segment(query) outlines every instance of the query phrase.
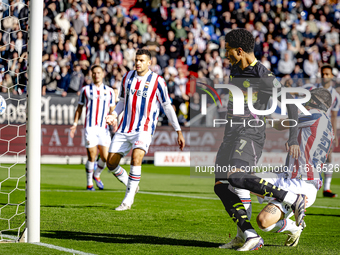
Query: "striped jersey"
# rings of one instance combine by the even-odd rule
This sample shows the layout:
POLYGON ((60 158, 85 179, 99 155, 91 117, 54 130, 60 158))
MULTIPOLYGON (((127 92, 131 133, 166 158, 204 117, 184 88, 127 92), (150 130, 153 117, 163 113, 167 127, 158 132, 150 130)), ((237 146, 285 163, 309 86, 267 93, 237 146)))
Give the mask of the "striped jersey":
POLYGON ((334 138, 333 131, 330 119, 323 111, 316 109, 312 109, 308 111, 312 114, 308 115, 300 114, 298 120, 298 141, 302 155, 297 160, 288 154, 285 165, 289 167, 289 175, 291 179, 298 178, 303 180, 312 181, 319 190, 322 184, 321 172, 324 171, 323 166, 326 160, 331 147, 332 142, 334 138))
POLYGON ((120 100, 124 100, 124 112, 122 120, 120 122, 117 132, 124 133, 135 133, 143 131, 149 132, 152 136, 154 134, 157 123, 161 104, 163 106, 171 103, 165 81, 161 76, 149 70, 143 77, 138 76, 136 71, 129 71, 124 75, 120 92, 120 100))
POLYGON ((115 99, 114 90, 110 87, 104 84, 99 87, 95 86, 94 84, 90 84, 83 87, 81 91, 80 98, 78 104, 86 106, 86 114, 84 126, 85 128, 90 127, 99 126, 105 128, 107 128, 105 117, 109 114, 110 107, 115 105, 115 99))
MULTIPOLYGON (((338 92, 337 92, 333 86, 330 86, 328 89, 328 90, 331 94, 332 98, 332 104, 330 108, 329 108, 327 112, 328 116, 332 115, 331 114, 331 111, 335 111, 338 112, 340 108, 340 96, 338 92)), ((302 87, 309 90, 311 90, 315 88, 323 88, 322 84, 318 83, 320 84, 314 84, 316 85, 311 84, 307 84, 302 87)))

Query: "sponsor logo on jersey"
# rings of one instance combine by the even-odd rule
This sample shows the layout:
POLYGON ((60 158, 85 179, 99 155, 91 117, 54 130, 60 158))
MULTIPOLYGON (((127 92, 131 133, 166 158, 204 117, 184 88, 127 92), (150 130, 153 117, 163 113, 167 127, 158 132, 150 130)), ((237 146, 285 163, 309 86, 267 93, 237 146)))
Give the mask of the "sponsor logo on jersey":
POLYGON ((147 91, 138 90, 132 89, 128 90, 130 89, 127 89, 127 93, 131 93, 132 95, 136 94, 137 96, 141 96, 145 98, 147 98, 147 91))
POLYGON ((239 153, 240 157, 241 155, 243 152, 244 151, 235 150, 235 152, 239 153))

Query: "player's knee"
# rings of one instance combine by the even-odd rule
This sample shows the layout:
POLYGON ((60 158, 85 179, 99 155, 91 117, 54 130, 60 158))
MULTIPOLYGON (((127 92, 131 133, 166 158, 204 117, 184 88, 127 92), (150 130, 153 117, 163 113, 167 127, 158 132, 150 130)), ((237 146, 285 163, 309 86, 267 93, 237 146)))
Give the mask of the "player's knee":
POLYGON ((232 173, 228 174, 227 179, 230 184, 235 187, 238 187, 238 184, 243 182, 243 173, 237 172, 236 173, 232 173))
POLYGON ((118 163, 110 161, 109 159, 106 163, 108 168, 108 169, 113 170, 116 168, 117 168, 118 164, 118 163))
POLYGON ((94 155, 89 154, 88 157, 88 161, 93 162, 96 160, 96 156, 94 155))
POLYGON ((264 230, 270 226, 269 224, 270 224, 267 220, 265 216, 266 215, 264 215, 260 213, 257 217, 256 220, 258 225, 261 230, 266 231, 264 230))
POLYGON ((131 165, 136 166, 141 166, 142 164, 142 158, 141 158, 137 156, 136 157, 132 157, 131 164, 131 165))
POLYGON ((219 196, 223 193, 225 193, 225 188, 229 188, 228 187, 224 187, 227 185, 219 181, 217 181, 214 186, 214 191, 217 196, 219 196))

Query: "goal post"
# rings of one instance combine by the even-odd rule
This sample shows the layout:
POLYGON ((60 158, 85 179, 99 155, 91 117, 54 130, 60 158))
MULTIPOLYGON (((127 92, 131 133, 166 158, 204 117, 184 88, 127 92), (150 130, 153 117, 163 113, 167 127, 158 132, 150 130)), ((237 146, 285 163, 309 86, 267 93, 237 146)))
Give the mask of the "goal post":
POLYGON ((43 0, 35 0, 30 2, 28 49, 28 73, 27 96, 27 119, 26 156, 27 160, 26 165, 26 216, 27 242, 40 242, 40 186, 41 170, 40 166, 41 148, 41 94, 42 72, 42 47, 43 13, 43 0))

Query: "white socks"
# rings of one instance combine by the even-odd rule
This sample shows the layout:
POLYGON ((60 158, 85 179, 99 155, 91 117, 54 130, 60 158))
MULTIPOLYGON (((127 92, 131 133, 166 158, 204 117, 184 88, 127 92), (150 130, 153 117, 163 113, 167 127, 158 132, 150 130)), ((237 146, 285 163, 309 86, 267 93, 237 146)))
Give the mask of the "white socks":
POLYGON ((247 240, 245 239, 259 236, 254 229, 249 229, 244 232, 245 238, 244 240, 247 240))
POLYGON ((333 177, 325 177, 324 182, 324 186, 323 190, 325 191, 330 190, 330 186, 332 178, 333 177))
POLYGON ((128 182, 128 176, 126 171, 119 165, 115 168, 115 169, 111 171, 117 179, 121 182, 126 186, 127 186, 128 182))
POLYGON ((87 186, 89 187, 93 186, 93 181, 92 177, 93 179, 94 166, 95 162, 93 162, 87 161, 85 165, 87 176, 87 186))
POLYGON ((282 219, 284 220, 280 220, 276 223, 272 225, 267 228, 263 229, 262 230, 266 232, 285 233, 293 234, 301 228, 297 226, 296 225, 295 221, 288 219, 282 219))
POLYGON ((128 180, 126 192, 125 197, 122 202, 123 203, 130 206, 133 204, 134 200, 134 198, 137 188, 138 187, 141 175, 141 166, 132 166, 131 164, 130 172, 128 180))
POLYGON ((324 180, 324 191, 330 190, 330 188, 332 177, 333 171, 333 167, 328 167, 332 164, 328 164, 327 167, 329 168, 327 172, 325 172, 324 177, 325 177, 324 180))
POLYGON ((101 160, 103 159, 99 158, 97 168, 94 173, 94 177, 99 178, 101 173, 105 168, 106 167, 106 163, 101 160))
POLYGON ((298 196, 297 195, 293 193, 288 191, 285 197, 283 202, 289 205, 290 206, 295 202, 298 196))
MULTIPOLYGON (((324 174, 324 188, 323 190, 325 191, 330 190, 331 180, 332 180, 333 168, 333 164, 328 163, 327 166, 328 169, 327 170, 324 174)), ((328 162, 328 161, 329 160, 325 161, 328 162)))

